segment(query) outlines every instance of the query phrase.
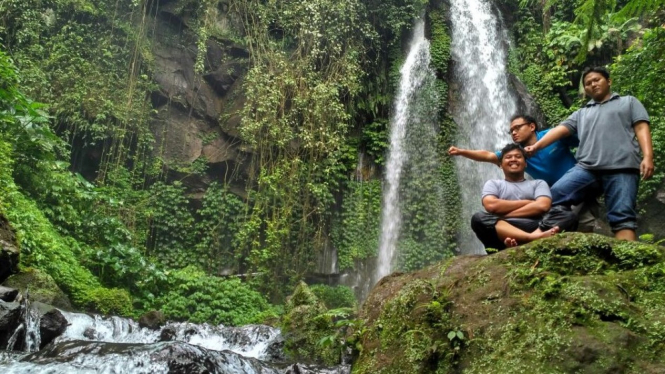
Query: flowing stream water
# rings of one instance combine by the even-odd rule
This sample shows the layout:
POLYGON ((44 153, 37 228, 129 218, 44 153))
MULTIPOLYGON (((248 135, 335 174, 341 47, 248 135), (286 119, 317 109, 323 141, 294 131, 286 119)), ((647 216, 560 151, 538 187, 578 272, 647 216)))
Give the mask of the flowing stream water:
MULTIPOLYGON (((229 327, 187 323, 169 323, 158 330, 142 328, 135 321, 123 318, 62 312, 69 324, 65 332, 39 352, 3 352, 0 356, 0 369, 6 374, 21 373, 46 374, 85 373, 119 374, 190 373, 301 374, 349 374, 350 365, 342 365, 330 368, 310 366, 285 362, 282 350, 284 340, 277 328, 261 325, 250 325, 239 327, 229 327)), ((39 338, 32 335, 31 339, 39 338)))
MULTIPOLYGON (((510 117, 517 111, 517 100, 509 85, 506 64, 506 35, 491 8, 490 2, 486 0, 451 0, 450 17, 452 24, 452 36, 451 51, 454 62, 453 79, 453 93, 456 97, 457 105, 453 106, 452 115, 458 126, 457 147, 470 149, 497 150, 512 140, 507 132, 510 117)), ((461 234, 459 245, 463 254, 480 254, 485 253, 482 245, 470 230, 470 219, 474 212, 482 209, 480 196, 485 180, 503 177, 499 168, 492 164, 475 162, 462 157, 456 157, 459 182, 463 200, 463 220, 462 227, 467 229, 461 234)))

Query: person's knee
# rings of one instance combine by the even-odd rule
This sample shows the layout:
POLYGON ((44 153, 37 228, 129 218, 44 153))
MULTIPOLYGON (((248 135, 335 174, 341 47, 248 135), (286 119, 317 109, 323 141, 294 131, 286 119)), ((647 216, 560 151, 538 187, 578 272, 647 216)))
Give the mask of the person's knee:
POLYGON ((472 217, 471 222, 471 226, 474 231, 477 229, 484 228, 494 227, 498 219, 498 217, 492 214, 485 212, 476 212, 472 217))
POLYGON ((539 224, 539 228, 543 231, 548 230, 556 226, 562 231, 576 231, 578 222, 577 216, 570 208, 560 205, 554 207, 550 210, 539 224))

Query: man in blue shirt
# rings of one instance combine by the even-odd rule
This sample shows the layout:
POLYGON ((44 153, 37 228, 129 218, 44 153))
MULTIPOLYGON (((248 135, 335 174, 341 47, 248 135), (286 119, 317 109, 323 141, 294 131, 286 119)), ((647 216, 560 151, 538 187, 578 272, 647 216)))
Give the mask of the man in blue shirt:
MULTIPOLYGON (((546 148, 530 157, 525 172, 535 179, 543 179, 550 187, 571 168, 575 165, 576 161, 574 156, 569 149, 578 145, 577 137, 570 137, 553 143, 546 148)), ((524 147, 532 145, 542 138, 550 129, 538 131, 536 121, 533 117, 523 114, 519 114, 512 117, 511 119, 509 132, 514 142, 524 147)), ((501 155, 501 151, 493 152, 482 150, 471 150, 463 149, 451 146, 448 151, 451 156, 462 156, 476 161, 493 163, 499 166, 499 160, 501 155)))

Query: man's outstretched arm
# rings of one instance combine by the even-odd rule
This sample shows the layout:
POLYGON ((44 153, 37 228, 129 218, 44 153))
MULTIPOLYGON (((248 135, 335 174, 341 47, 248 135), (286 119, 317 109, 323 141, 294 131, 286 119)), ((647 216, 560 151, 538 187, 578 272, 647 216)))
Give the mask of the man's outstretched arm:
POLYGON ((546 133, 542 138, 532 145, 525 147, 525 151, 530 155, 548 146, 558 140, 571 135, 570 130, 566 127, 562 125, 558 125, 546 133))
POLYGON ((504 216, 514 211, 524 207, 529 204, 535 202, 532 200, 504 200, 492 195, 487 195, 482 199, 482 203, 487 212, 493 214, 497 215, 504 216))
POLYGON ((456 146, 451 146, 448 151, 449 155, 454 156, 462 156, 478 162, 486 162, 495 164, 499 166, 499 160, 496 154, 488 151, 482 150, 470 150, 454 147, 456 146))
POLYGON ((544 196, 539 196, 535 201, 531 201, 530 203, 520 208, 507 213, 504 217, 509 218, 532 217, 536 217, 541 216, 549 211, 551 204, 551 198, 544 196))

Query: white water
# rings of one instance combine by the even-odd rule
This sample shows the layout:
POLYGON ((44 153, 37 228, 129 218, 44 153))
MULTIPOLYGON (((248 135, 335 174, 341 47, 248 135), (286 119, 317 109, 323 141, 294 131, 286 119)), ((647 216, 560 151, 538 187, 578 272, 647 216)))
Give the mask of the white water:
MULTIPOLYGON (((498 150, 511 141, 508 131, 510 117, 517 111, 517 101, 508 84, 506 63, 505 36, 487 0, 451 0, 452 41, 451 50, 454 63, 453 80, 458 103, 452 113, 459 130, 456 146, 461 148, 489 150, 498 150)), ((463 202, 463 226, 469 230, 461 235, 459 246, 464 254, 480 254, 485 252, 481 244, 470 230, 470 219, 474 212, 481 210, 481 190, 486 180, 504 177, 499 168, 491 164, 474 162, 462 157, 457 157, 456 161, 463 202)))
POLYGON ((168 323, 159 331, 142 328, 135 321, 125 318, 62 312, 69 324, 65 332, 50 345, 42 351, 28 355, 15 352, 0 352, 0 371, 9 374, 20 373, 49 374, 79 373, 142 374, 194 372, 262 374, 350 374, 350 365, 339 365, 335 367, 311 367, 300 364, 272 364, 281 361, 282 338, 279 329, 262 325, 250 325, 239 327, 229 327, 187 323, 168 323), (160 337, 165 330, 172 332, 170 341, 160 342, 160 337))
MULTIPOLYGON (((246 357, 265 359, 268 347, 280 337, 280 330, 272 327, 259 325, 249 325, 238 327, 213 326, 208 324, 176 323, 169 323, 163 328, 172 328, 176 334, 173 340, 187 343, 216 351, 228 350, 246 357)), ((117 317, 104 318, 98 315, 91 316, 86 314, 62 312, 70 325, 65 332, 55 340, 56 343, 74 340, 90 340, 102 342, 125 343, 154 343, 159 341, 160 332, 141 327, 133 320, 117 317)))
POLYGON ((394 264, 397 242, 399 238, 402 222, 399 192, 403 169, 409 158, 405 145, 408 122, 417 114, 413 109, 419 90, 428 79, 434 77, 434 73, 430 67, 430 45, 424 34, 424 21, 421 19, 416 21, 406 60, 400 70, 400 83, 394 106, 394 113, 390 124, 391 130, 389 151, 387 160, 382 212, 381 234, 379 244, 379 250, 373 284, 391 272, 394 264))

